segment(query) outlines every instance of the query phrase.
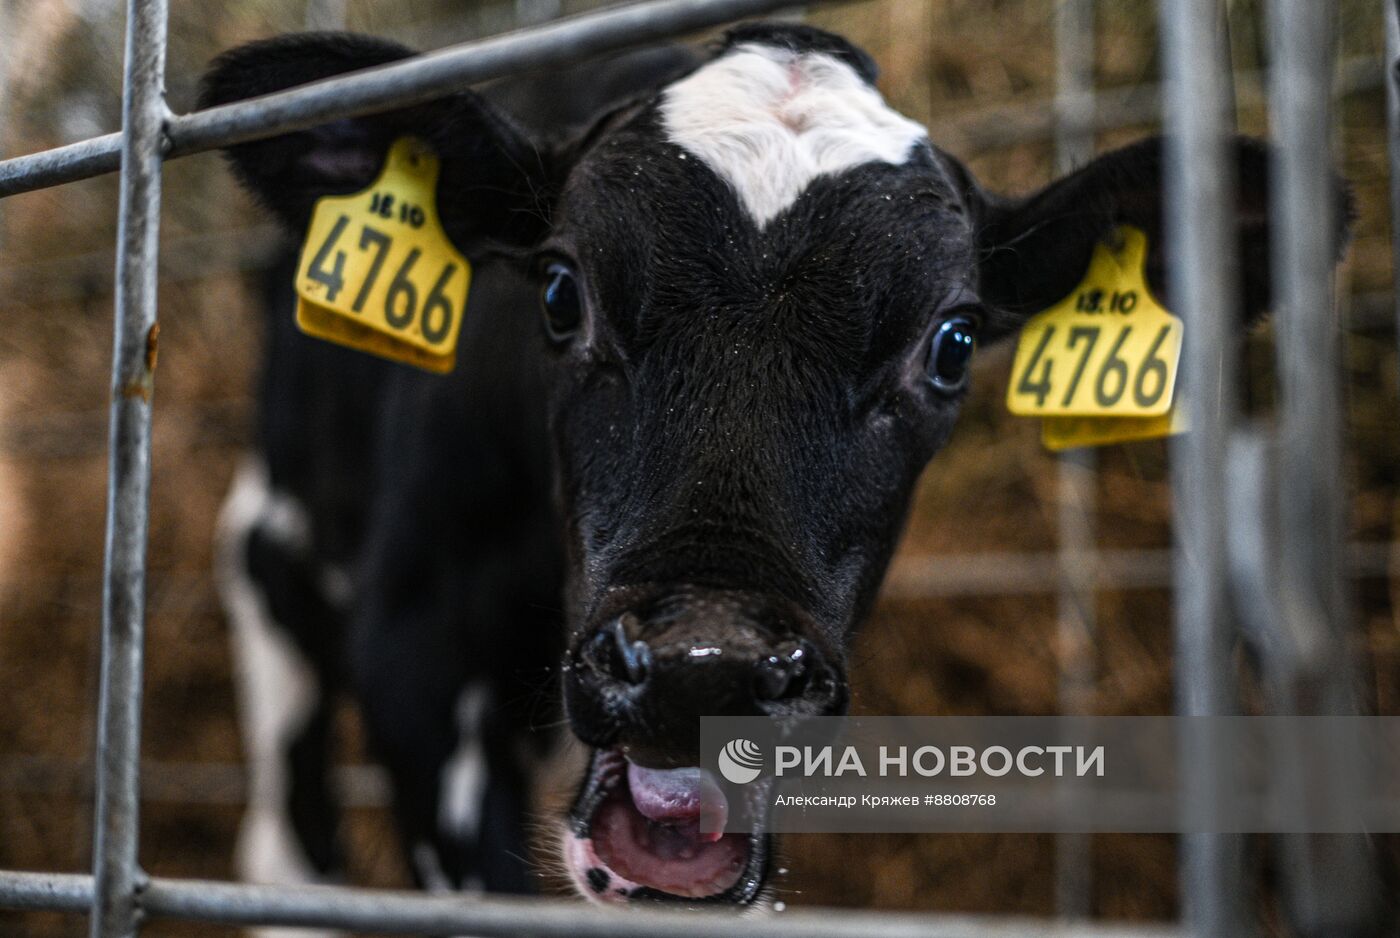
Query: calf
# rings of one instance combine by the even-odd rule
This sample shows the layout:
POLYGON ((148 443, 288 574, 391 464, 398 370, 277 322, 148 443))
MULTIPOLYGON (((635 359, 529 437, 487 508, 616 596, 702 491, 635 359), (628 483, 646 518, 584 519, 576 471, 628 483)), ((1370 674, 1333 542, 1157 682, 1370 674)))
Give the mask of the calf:
MULTIPOLYGON (((348 689, 392 780, 396 815, 413 868, 422 885, 527 891, 526 828, 531 753, 542 751, 561 690, 570 732, 592 753, 563 835, 562 860, 580 892, 595 899, 753 903, 768 877, 770 842, 763 829, 711 839, 699 835, 698 717, 703 714, 835 715, 847 707, 847 647, 875 598, 921 469, 949 437, 965 393, 973 346, 999 341, 1075 287, 1098 240, 1124 222, 1149 232, 1151 281, 1162 291, 1162 143, 1152 139, 1103 156, 1025 199, 994 196, 879 95, 872 59, 839 37, 798 25, 748 25, 733 30, 700 61, 676 55, 640 71, 576 133, 523 124, 468 88, 434 103, 229 148, 235 174, 294 234, 304 230, 316 199, 367 187, 394 138, 411 132, 440 153, 439 207, 449 237, 479 264, 454 374, 439 378, 303 338, 292 327, 288 264, 274 283, 255 458, 239 477, 224 517, 225 581, 246 684, 255 795, 241 844, 253 877, 332 877, 341 866, 325 762, 333 696, 348 689)), ((219 104, 410 56, 408 49, 360 36, 317 34, 258 42, 222 56, 205 80, 203 104, 219 104)), ((1266 151, 1244 139, 1235 145, 1247 315, 1268 306, 1266 151)))

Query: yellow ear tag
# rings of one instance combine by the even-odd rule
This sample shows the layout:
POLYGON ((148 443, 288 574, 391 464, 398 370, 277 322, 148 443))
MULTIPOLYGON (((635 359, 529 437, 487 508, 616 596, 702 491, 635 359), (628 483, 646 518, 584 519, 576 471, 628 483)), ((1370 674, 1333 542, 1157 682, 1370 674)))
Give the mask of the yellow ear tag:
POLYGON ((440 223, 436 205, 436 186, 440 165, 438 157, 420 140, 406 136, 393 142, 380 175, 366 190, 346 196, 327 196, 318 200, 302 248, 294 285, 298 296, 297 322, 303 333, 438 373, 450 372, 455 364, 456 349, 471 276, 471 266, 449 241, 440 223))
POLYGON ((1042 443, 1048 450, 1059 451, 1076 448, 1102 446, 1117 443, 1158 438, 1184 432, 1189 429, 1189 421, 1180 407, 1174 407, 1169 413, 1155 417, 1100 418, 1070 417, 1046 418, 1042 424, 1042 443))
POLYGON ((1182 340, 1182 322, 1157 303, 1146 282, 1147 237, 1141 230, 1124 225, 1096 246, 1084 280, 1066 299, 1033 317, 1021 331, 1007 394, 1007 407, 1016 415, 1046 417, 1043 440, 1051 450, 1167 435, 1183 429, 1172 415, 1182 340))

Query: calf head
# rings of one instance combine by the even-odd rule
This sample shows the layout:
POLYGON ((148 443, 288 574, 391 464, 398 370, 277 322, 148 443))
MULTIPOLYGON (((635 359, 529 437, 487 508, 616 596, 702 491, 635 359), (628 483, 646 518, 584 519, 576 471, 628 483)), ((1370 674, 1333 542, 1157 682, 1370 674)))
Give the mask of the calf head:
MULTIPOLYGON (((1105 155, 1026 199, 986 194, 962 165, 881 100, 871 59, 839 38, 802 26, 751 25, 732 31, 703 65, 608 112, 578 140, 532 140, 471 91, 419 107, 232 148, 237 172, 294 230, 303 227, 316 197, 365 187, 392 139, 408 131, 428 139, 443 157, 438 200, 448 232, 467 254, 508 253, 530 265, 541 285, 541 315, 540 350, 553 374, 550 408, 560 510, 570 565, 564 696, 572 731, 595 751, 565 834, 565 857, 582 892, 608 901, 642 897, 749 902, 762 890, 769 844, 761 831, 713 838, 698 833, 700 813, 725 807, 696 762, 699 716, 771 714, 791 717, 841 713, 847 704, 846 647, 874 596, 899 534, 917 475, 950 434, 964 396, 973 347, 997 341, 1075 287, 1098 239, 1123 222, 1141 226, 1160 247, 1162 144, 1154 139, 1105 155)), ((375 39, 325 35, 285 38, 240 49, 222 59, 206 81, 205 103, 218 103, 409 55, 375 39)), ((1266 152, 1257 142, 1236 143, 1245 301, 1250 317, 1268 306, 1266 152)), ((1148 274, 1161 292, 1166 260, 1156 246, 1148 274)))

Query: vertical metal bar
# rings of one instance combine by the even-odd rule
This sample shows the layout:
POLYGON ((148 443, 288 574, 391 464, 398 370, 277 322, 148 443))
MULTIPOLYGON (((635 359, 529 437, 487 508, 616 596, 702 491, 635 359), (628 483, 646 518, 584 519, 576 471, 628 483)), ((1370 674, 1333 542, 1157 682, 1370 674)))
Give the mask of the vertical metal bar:
MULTIPOLYGON (((1237 707, 1237 691, 1231 653, 1235 637, 1228 612, 1226 534, 1226 444, 1236 412, 1233 345, 1238 321, 1233 167, 1228 158, 1228 91, 1221 66, 1224 59, 1217 0, 1167 0, 1162 6, 1162 40, 1166 77, 1167 170, 1165 184, 1171 293, 1185 323, 1182 402, 1189 414, 1192 431, 1172 439, 1175 541, 1176 694, 1178 714, 1187 717, 1229 713, 1237 707)), ((1239 837, 1206 834, 1181 837, 1183 918, 1190 931, 1201 938, 1237 938, 1251 933, 1244 886, 1243 844, 1239 837)), ((1198 767, 1187 779, 1186 799, 1207 812, 1219 804, 1226 761, 1210 746, 1203 752, 1183 752, 1183 764, 1198 767)))
MULTIPOLYGON (((1057 624, 1060 653, 1059 702, 1061 713, 1086 713, 1090 707, 1094 685, 1095 590, 1093 564, 1096 453, 1090 448, 1064 452, 1058 465, 1058 555, 1060 571, 1057 624)), ((1092 157, 1095 147, 1093 127, 1094 110, 1095 15, 1094 0, 1057 0, 1053 16, 1056 52, 1055 157, 1057 174, 1066 174, 1092 157)), ((1055 873, 1056 909, 1062 917, 1085 918, 1092 913, 1092 839, 1085 833, 1060 833, 1055 840, 1055 873)))
MULTIPOLYGON (((1279 395, 1279 531, 1284 618, 1299 623, 1316 654, 1280 675, 1279 705, 1301 714, 1349 714, 1357 712, 1353 652, 1355 633, 1350 614, 1343 543, 1346 511, 1342 459, 1341 332, 1334 305, 1333 275, 1340 210, 1332 157, 1332 83, 1337 21, 1336 6, 1311 0, 1274 0, 1271 21, 1275 63, 1270 98, 1279 146, 1271 178, 1277 223, 1273 243, 1279 395)), ((1284 891, 1293 925, 1303 934, 1369 932, 1377 901, 1371 853, 1363 836, 1311 835, 1282 837, 1284 891)), ((1297 790, 1343 805, 1355 804, 1360 766, 1346 764, 1345 757, 1298 761, 1294 778, 1284 780, 1297 790)))
POLYGON ((1312 0, 1275 0, 1273 22, 1275 61, 1271 84, 1273 115, 1279 147, 1272 175, 1277 222, 1274 241, 1281 446, 1281 534, 1286 576, 1292 589, 1334 628, 1341 629, 1347 614, 1342 582, 1343 501, 1341 467, 1340 331, 1334 314, 1333 287, 1337 210, 1331 150, 1331 71, 1335 33, 1335 8, 1312 0))
POLYGON ((1400 340, 1400 0, 1382 0, 1385 35, 1385 63, 1388 133, 1387 137, 1390 168, 1391 214, 1392 227, 1391 236, 1393 273, 1393 286, 1397 320, 1397 340, 1400 340))
POLYGON ((148 509, 151 468, 151 401, 156 353, 157 263, 163 135, 167 111, 164 100, 164 73, 168 13, 166 0, 128 0, 123 101, 123 135, 117 252, 108 493, 103 606, 103 639, 96 788, 95 886, 90 928, 91 938, 128 938, 140 928, 136 897, 142 875, 137 866, 140 726, 148 509))

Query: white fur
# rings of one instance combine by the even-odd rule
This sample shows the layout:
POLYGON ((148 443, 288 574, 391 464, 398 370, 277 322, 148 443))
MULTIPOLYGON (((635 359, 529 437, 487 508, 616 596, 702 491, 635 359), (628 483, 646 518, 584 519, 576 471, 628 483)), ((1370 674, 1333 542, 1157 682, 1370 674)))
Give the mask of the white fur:
POLYGON ((829 54, 804 52, 747 42, 666 90, 660 109, 669 140, 702 160, 732 187, 760 229, 793 204, 813 180, 876 161, 899 165, 907 160, 915 143, 927 138, 925 128, 889 108, 880 94, 847 64, 829 54))
POLYGON ((263 500, 258 521, 259 526, 272 541, 295 552, 303 553, 311 547, 311 523, 305 508, 298 500, 288 494, 276 491, 267 486, 264 470, 264 479, 262 484, 263 500))
POLYGON ((475 838, 478 829, 486 781, 486 765, 481 743, 481 724, 487 701, 487 690, 479 685, 470 685, 461 692, 456 705, 456 719, 459 737, 458 746, 443 767, 440 783, 439 826, 443 832, 464 840, 475 838))
MULTIPOLYGON (((299 885, 319 880, 297 841, 286 807, 288 783, 284 748, 309 717, 321 692, 311 666, 270 615, 265 597, 248 575, 245 563, 246 540, 254 527, 272 528, 275 537, 299 541, 310 537, 303 508, 288 496, 271 491, 264 466, 251 461, 240 468, 219 515, 215 574, 231 628, 240 723, 249 766, 249 794, 236 848, 236 864, 243 879, 252 882, 299 885)), ((304 938, 336 933, 273 928, 257 930, 258 938, 304 938)))

